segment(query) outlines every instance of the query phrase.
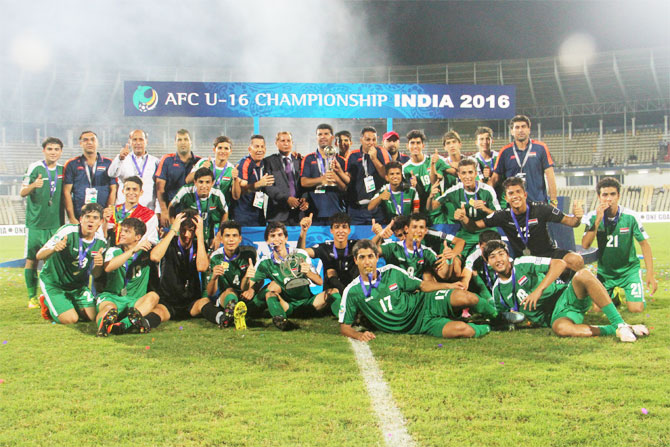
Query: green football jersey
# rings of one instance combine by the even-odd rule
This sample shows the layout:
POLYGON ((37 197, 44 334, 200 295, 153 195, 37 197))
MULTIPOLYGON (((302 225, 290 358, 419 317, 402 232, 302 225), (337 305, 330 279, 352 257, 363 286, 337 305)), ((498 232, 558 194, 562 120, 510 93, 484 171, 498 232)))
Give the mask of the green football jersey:
POLYGON ((521 303, 541 282, 549 269, 551 258, 525 256, 513 260, 512 276, 504 281, 499 277, 494 284, 492 292, 495 304, 499 311, 517 310, 525 315, 528 320, 539 326, 549 327, 555 305, 558 299, 568 285, 555 282, 545 289, 540 297, 535 310, 524 309, 521 303))
POLYGON ((242 293, 240 288, 242 279, 246 273, 249 266, 249 260, 251 260, 251 265, 255 265, 257 256, 255 248, 248 246, 239 246, 236 252, 232 257, 228 258, 225 253, 223 246, 216 250, 211 254, 208 278, 211 278, 213 267, 224 264, 225 269, 225 273, 218 277, 218 293, 219 293, 231 287, 237 294, 242 293))
POLYGON ((358 311, 362 312, 376 328, 385 332, 416 334, 420 332, 424 303, 424 293, 415 293, 420 290, 421 280, 411 275, 406 271, 396 266, 388 264, 378 269, 377 281, 370 283, 366 280, 362 287, 360 276, 353 280, 344 290, 338 316, 339 323, 350 325, 354 323, 355 316, 358 311))
POLYGON ((176 208, 178 212, 188 209, 196 209, 203 219, 204 223, 203 230, 205 241, 210 241, 213 237, 223 217, 228 211, 228 206, 223 193, 216 188, 212 188, 209 195, 206 199, 200 199, 197 194, 195 185, 186 185, 181 187, 169 205, 176 208))
POLYGON ((378 197, 383 191, 388 191, 392 194, 388 200, 382 201, 380 205, 387 217, 392 218, 398 215, 403 215, 408 216, 412 213, 415 205, 418 209, 420 201, 417 191, 411 187, 405 191, 394 192, 390 190, 390 185, 386 184, 375 195, 373 199, 378 197))
MULTIPOLYGON (((286 285, 294 276, 290 274, 286 275, 281 268, 281 259, 278 263, 271 254, 269 257, 265 257, 256 263, 256 273, 252 279, 255 283, 260 281, 269 280, 273 281, 282 288, 282 298, 288 302, 306 299, 311 297, 312 295, 309 285, 307 285, 289 290, 286 289, 286 285)), ((297 249, 293 252, 304 262, 311 263, 311 259, 307 253, 301 249, 297 249)), ((293 273, 297 273, 296 268, 293 273)))
POLYGON ((460 182, 458 176, 447 172, 448 169, 451 168, 451 161, 450 157, 441 157, 436 163, 435 167, 436 171, 439 176, 443 177, 443 182, 441 188, 443 192, 460 182))
POLYGON ((492 175, 494 171, 494 167, 498 157, 498 151, 491 151, 491 157, 489 160, 485 160, 479 152, 476 153, 473 158, 477 161, 478 167, 478 173, 479 177, 483 177, 484 168, 489 167, 492 175))
MULTIPOLYGON (((150 269, 150 264, 149 253, 142 250, 136 253, 123 265, 114 271, 107 273, 104 291, 110 293, 117 295, 139 298, 146 295, 149 281, 150 269)), ((117 256, 123 254, 123 250, 119 247, 112 247, 106 251, 104 260, 105 264, 117 256)))
POLYGON ((497 278, 495 271, 486 263, 478 246, 465 260, 464 268, 473 272, 484 282, 489 290, 491 290, 497 278))
POLYGON ((27 228, 40 229, 55 229, 61 227, 61 205, 63 178, 63 166, 59 164, 52 170, 48 170, 44 161, 39 161, 31 164, 27 169, 24 175, 22 185, 27 186, 33 183, 41 175, 44 182, 42 187, 34 190, 26 198, 26 212, 25 219, 27 228))
POLYGON ((87 241, 80 238, 79 225, 67 224, 60 228, 52 238, 44 246, 53 249, 58 242, 67 236, 66 246, 62 251, 53 253, 46 261, 40 275, 41 280, 68 290, 72 290, 88 286, 90 272, 93 267, 93 258, 96 253, 106 248, 106 241, 96 233, 92 240, 87 241))
MULTIPOLYGON (((447 214, 453 221, 454 211, 464 205, 467 215, 470 219, 477 220, 483 219, 488 213, 483 210, 478 210, 469 202, 477 200, 483 200, 488 208, 495 211, 500 209, 494 189, 488 185, 480 182, 476 182, 475 191, 471 192, 467 191, 462 183, 458 183, 450 188, 442 195, 436 199, 441 204, 440 213, 447 214)), ((485 230, 480 230, 473 232, 468 231, 462 224, 456 236, 465 240, 467 244, 478 243, 479 233, 485 230)))
MULTIPOLYGON (((424 161, 420 163, 414 163, 411 159, 404 164, 403 165, 403 176, 407 177, 413 174, 417 179, 417 186, 419 194, 420 204, 420 210, 425 212, 429 219, 429 224, 448 223, 441 214, 439 210, 434 211, 428 209, 427 198, 430 193, 432 186, 430 180, 430 174, 431 160, 429 156, 424 155, 424 161)), ((440 183, 442 192, 442 187, 443 183, 440 183)))
POLYGON ((412 242, 407 247, 404 240, 384 243, 381 247, 382 256, 385 260, 387 264, 391 264, 397 266, 406 271, 411 275, 421 278, 424 272, 429 271, 431 267, 435 264, 437 257, 436 253, 430 248, 423 244, 415 251, 412 242))
MULTIPOLYGON (((194 172, 201 168, 206 161, 211 161, 212 164, 209 170, 212 170, 214 177, 214 187, 221 191, 225 196, 227 198, 233 182, 232 173, 235 168, 234 165, 229 162, 221 169, 215 166, 214 160, 210 160, 208 158, 201 158, 194 166, 191 172, 194 172)), ((227 202, 230 203, 228 199, 227 202)))
MULTIPOLYGON (((625 276, 640 269, 640 262, 637 256, 633 240, 640 242, 649 238, 638 216, 632 211, 619 205, 618 215, 611 218, 606 216, 600 223, 596 231, 598 247, 598 275, 607 280, 625 276)), ((592 229, 595 223, 596 211, 594 210, 584 216, 581 222, 586 224, 588 229, 592 229)))

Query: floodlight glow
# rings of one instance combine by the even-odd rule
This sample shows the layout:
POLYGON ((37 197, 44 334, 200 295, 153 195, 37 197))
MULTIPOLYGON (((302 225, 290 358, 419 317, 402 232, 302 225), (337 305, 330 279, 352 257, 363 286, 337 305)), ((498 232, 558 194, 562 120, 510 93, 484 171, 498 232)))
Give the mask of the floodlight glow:
POLYGON ((22 35, 13 39, 10 45, 10 52, 12 61, 21 69, 32 72, 39 72, 46 68, 50 61, 50 52, 46 43, 42 40, 34 36, 22 35))
POLYGON ((589 34, 578 33, 570 36, 562 43, 559 52, 559 61, 562 66, 569 69, 579 69, 585 64, 589 63, 595 54, 596 48, 595 41, 589 34))

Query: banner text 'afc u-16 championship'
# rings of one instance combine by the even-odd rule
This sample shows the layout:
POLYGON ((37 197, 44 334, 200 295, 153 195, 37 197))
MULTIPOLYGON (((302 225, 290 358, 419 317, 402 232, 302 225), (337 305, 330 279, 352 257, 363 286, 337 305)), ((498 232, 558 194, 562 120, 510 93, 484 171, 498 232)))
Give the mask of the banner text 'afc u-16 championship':
POLYGON ((239 117, 345 118, 449 119, 508 119, 515 115, 515 87, 506 85, 418 84, 351 84, 329 83, 230 83, 126 81, 124 87, 125 116, 239 117))

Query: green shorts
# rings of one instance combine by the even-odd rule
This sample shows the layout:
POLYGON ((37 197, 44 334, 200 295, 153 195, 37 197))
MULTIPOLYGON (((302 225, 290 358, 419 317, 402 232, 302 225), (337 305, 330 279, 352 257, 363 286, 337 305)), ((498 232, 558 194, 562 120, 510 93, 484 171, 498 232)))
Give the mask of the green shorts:
POLYGON ((592 301, 590 297, 586 297, 582 299, 578 298, 575 293, 571 281, 558 299, 556 303, 551 317, 550 328, 556 320, 560 318, 568 318, 576 324, 583 324, 585 313, 592 307, 592 301))
POLYGON ((450 297, 452 290, 442 290, 434 292, 423 292, 425 301, 424 306, 420 333, 442 338, 442 331, 445 325, 450 322, 455 318, 454 312, 450 302, 450 297))
POLYGON ((598 274, 598 278, 603 284, 607 290, 609 295, 612 296, 613 290, 616 287, 620 287, 624 289, 626 294, 626 300, 630 302, 645 302, 644 295, 644 283, 643 283, 640 269, 636 269, 627 274, 611 279, 605 279, 598 274))
POLYGON ((36 254, 56 232, 59 228, 51 229, 38 229, 26 228, 24 251, 24 257, 29 260, 36 260, 36 254))
POLYGON ((495 305, 491 292, 488 288, 485 282, 481 277, 477 275, 473 275, 470 282, 468 287, 468 291, 473 293, 482 299, 486 300, 493 305, 495 305))
POLYGON ((310 296, 312 297, 296 300, 290 301, 286 301, 289 307, 286 311, 286 315, 290 316, 297 313, 297 316, 312 316, 316 313, 313 303, 315 299, 315 296, 310 296))
POLYGON ((129 308, 134 306, 135 304, 140 298, 131 296, 122 296, 107 292, 104 292, 98 295, 96 306, 96 312, 98 312, 101 304, 106 301, 113 303, 116 307, 119 314, 120 315, 124 314, 129 308))
POLYGON ((54 321, 58 322, 58 316, 63 313, 71 309, 79 310, 86 308, 95 308, 95 303, 93 295, 88 287, 82 287, 78 289, 70 290, 66 290, 56 285, 46 282, 39 280, 40 287, 45 298, 45 303, 49 310, 54 321))

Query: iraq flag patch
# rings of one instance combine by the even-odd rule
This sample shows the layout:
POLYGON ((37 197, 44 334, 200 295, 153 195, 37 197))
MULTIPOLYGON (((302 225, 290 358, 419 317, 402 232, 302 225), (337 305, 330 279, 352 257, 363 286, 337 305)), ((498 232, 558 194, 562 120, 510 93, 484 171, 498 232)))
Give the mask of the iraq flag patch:
POLYGON ((517 282, 520 286, 524 284, 528 281, 528 279, 526 275, 525 275, 520 278, 519 279, 517 282))

